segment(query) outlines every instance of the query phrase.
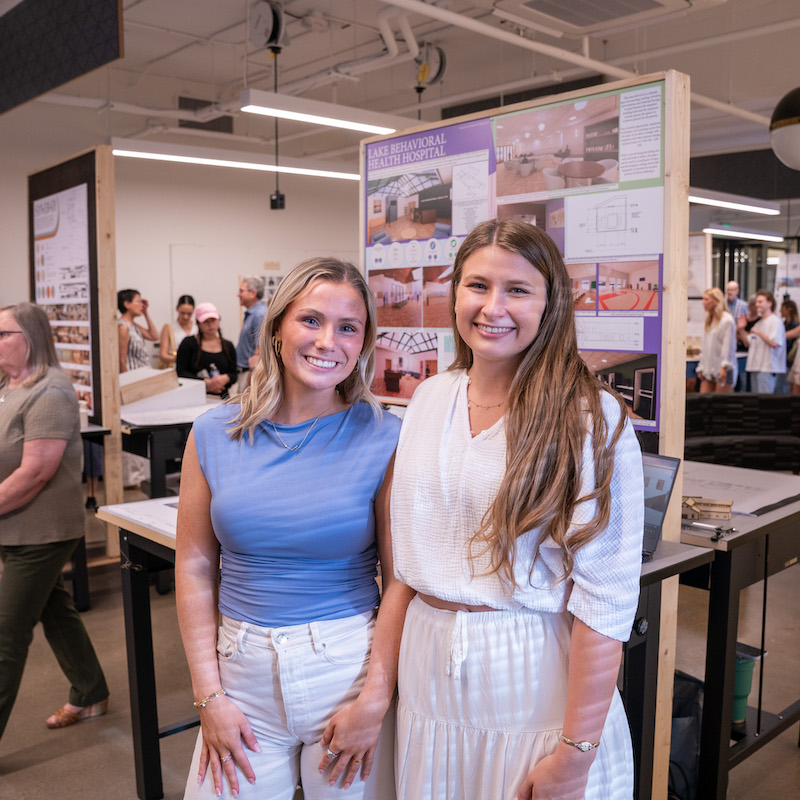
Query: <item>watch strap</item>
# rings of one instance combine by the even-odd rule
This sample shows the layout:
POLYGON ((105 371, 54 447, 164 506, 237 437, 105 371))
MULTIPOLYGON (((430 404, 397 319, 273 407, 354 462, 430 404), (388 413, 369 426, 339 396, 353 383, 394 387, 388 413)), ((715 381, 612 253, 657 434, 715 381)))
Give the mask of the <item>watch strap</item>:
POLYGON ((561 741, 568 745, 572 746, 581 751, 586 752, 598 748, 600 743, 592 743, 588 741, 573 741, 562 734, 560 736, 561 741))

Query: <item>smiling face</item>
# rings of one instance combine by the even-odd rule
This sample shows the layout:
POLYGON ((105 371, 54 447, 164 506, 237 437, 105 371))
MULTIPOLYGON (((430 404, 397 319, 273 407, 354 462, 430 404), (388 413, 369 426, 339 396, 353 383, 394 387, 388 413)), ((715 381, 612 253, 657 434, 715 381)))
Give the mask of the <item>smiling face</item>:
POLYGON ((281 344, 280 360, 283 364, 284 387, 287 394, 332 393, 337 385, 353 372, 364 342, 367 313, 364 301, 357 289, 348 283, 337 283, 326 280, 316 280, 300 293, 288 307, 275 332, 275 337, 281 344))
POLYGON ((455 293, 456 323, 459 334, 472 351, 474 363, 485 361, 515 369, 522 360, 524 353, 536 337, 547 303, 547 286, 544 276, 526 258, 494 245, 488 245, 467 258, 463 265, 460 281, 455 293))
POLYGON ((759 294, 756 296, 755 305, 758 314, 761 318, 768 316, 772 313, 772 307, 767 297, 763 295, 759 294))

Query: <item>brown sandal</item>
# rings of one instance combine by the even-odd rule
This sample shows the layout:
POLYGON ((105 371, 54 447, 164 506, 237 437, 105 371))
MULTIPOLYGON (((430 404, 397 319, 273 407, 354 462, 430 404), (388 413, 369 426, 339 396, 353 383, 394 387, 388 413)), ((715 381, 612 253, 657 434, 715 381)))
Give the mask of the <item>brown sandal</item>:
POLYGON ((64 707, 59 708, 46 722, 47 728, 54 729, 68 727, 80 721, 99 717, 107 713, 109 702, 108 697, 103 700, 90 706, 86 706, 78 712, 73 712, 64 707))

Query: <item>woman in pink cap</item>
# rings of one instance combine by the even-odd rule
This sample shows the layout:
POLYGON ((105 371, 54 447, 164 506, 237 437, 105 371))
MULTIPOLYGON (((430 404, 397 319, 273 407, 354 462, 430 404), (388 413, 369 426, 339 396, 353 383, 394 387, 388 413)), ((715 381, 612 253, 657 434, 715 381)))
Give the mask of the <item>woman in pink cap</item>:
POLYGON ((235 349, 232 343, 222 337, 219 324, 220 315, 213 303, 205 302, 197 305, 195 312, 195 317, 199 330, 195 336, 188 336, 181 342, 177 354, 176 364, 178 376, 205 380, 207 393, 221 396, 225 400, 228 396, 228 388, 236 382, 237 373, 235 349))

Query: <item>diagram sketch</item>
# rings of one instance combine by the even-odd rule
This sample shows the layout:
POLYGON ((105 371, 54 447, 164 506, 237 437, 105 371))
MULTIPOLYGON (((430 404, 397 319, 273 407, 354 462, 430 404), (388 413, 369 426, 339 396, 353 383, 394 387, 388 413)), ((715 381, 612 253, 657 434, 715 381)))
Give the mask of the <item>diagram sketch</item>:
POLYGON ((620 256, 654 254, 661 250, 663 238, 663 195, 659 188, 647 188, 612 195, 585 194, 565 198, 566 227, 565 234, 565 258, 576 259, 591 256, 599 259, 620 256))

